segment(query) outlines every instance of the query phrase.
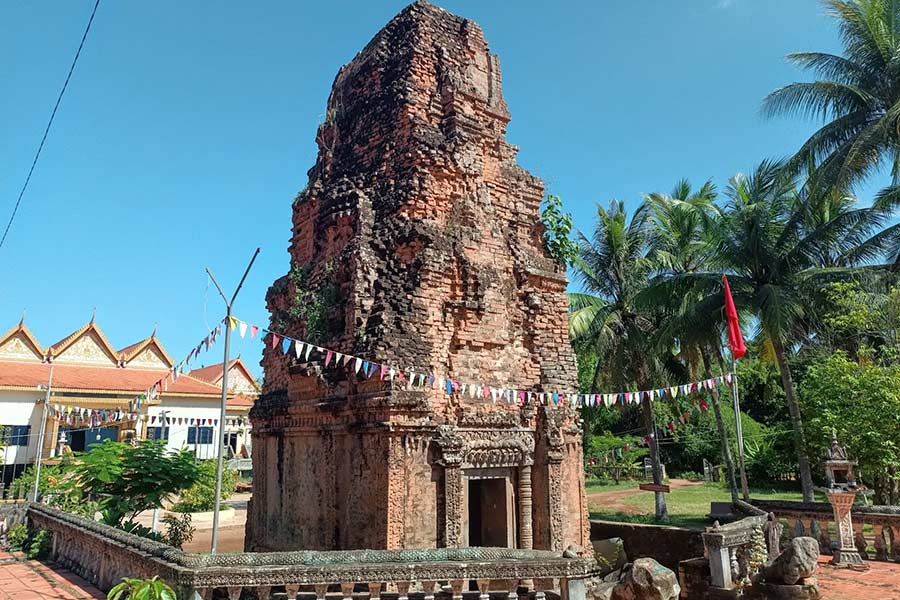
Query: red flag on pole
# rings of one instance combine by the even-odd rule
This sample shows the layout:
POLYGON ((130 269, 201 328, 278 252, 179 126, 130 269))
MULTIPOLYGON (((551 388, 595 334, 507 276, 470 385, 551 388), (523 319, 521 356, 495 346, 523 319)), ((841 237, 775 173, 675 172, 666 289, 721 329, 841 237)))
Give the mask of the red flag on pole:
POLYGON ((729 346, 733 357, 736 359, 743 357, 746 353, 746 348, 742 336, 738 316, 732 296, 727 277, 723 275, 725 309, 726 317, 728 321, 728 334, 729 346))

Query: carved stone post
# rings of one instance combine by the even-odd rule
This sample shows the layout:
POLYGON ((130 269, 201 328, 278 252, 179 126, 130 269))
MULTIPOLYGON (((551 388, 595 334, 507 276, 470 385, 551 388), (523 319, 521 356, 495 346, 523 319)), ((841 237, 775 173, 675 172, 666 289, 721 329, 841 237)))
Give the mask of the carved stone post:
POLYGON ((829 501, 832 505, 839 535, 839 547, 834 551, 832 563, 839 566, 852 565, 863 565, 863 559, 855 544, 854 535, 854 529, 851 516, 851 511, 856 492, 829 491, 827 494, 829 501))
POLYGON ((875 533, 874 545, 876 557, 876 560, 883 561, 887 560, 887 550, 884 537, 884 529, 883 525, 877 524, 874 527, 874 535, 875 533))
POLYGON ((708 531, 702 534, 702 536, 707 552, 710 569, 711 583, 714 587, 726 590, 730 590, 734 587, 733 584, 731 562, 731 553, 729 549, 725 544, 724 535, 713 531, 708 531))
POLYGON ((531 473, 532 469, 530 464, 526 464, 519 469, 518 488, 519 520, 519 548, 528 550, 533 549, 532 512, 532 488, 531 473))
POLYGON ((444 547, 459 547, 461 543, 463 509, 462 502, 462 479, 461 466, 463 458, 463 441, 453 427, 442 425, 435 440, 441 451, 441 456, 437 462, 444 467, 444 485, 443 494, 444 498, 443 523, 444 547))
POLYGON ((547 488, 549 492, 549 529, 551 550, 559 552, 563 551, 563 533, 562 529, 563 519, 562 478, 562 463, 565 458, 565 448, 564 439, 559 426, 551 419, 547 419, 547 443, 548 477, 547 488))

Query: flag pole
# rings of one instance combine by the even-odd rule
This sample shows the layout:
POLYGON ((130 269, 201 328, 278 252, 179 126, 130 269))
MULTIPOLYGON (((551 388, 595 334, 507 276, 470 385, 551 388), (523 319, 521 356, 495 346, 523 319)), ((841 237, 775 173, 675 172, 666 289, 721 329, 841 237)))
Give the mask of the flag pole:
POLYGON ((743 500, 749 502, 750 498, 747 478, 745 466, 744 445, 741 418, 738 387, 738 382, 736 366, 736 360, 733 354, 731 358, 732 370, 732 385, 733 405, 735 416, 736 433, 738 448, 740 474, 743 500))
POLYGON ((743 341, 738 315, 731 292, 727 276, 723 274, 722 279, 723 288, 724 310, 726 317, 729 347, 731 356, 732 374, 731 374, 736 433, 738 448, 742 493, 744 500, 749 501, 749 492, 746 474, 743 435, 739 399, 736 360, 746 354, 746 348, 743 341))

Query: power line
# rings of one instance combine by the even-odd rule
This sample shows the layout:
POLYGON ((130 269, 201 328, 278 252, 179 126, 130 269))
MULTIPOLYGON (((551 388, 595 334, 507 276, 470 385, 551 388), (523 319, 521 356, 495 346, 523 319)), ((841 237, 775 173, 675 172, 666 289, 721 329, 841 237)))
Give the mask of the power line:
POLYGON ((30 168, 25 181, 21 189, 2 237, 0 240, 0 249, 3 246, 18 210, 35 168, 62 99, 70 80, 89 32, 100 2, 100 0, 96 0, 85 30, 63 85, 61 89, 51 114, 30 168))

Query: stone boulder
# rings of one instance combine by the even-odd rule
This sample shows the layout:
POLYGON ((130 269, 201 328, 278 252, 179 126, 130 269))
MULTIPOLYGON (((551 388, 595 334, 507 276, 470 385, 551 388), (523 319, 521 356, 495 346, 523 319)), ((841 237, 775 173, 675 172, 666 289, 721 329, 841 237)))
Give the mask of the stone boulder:
POLYGON ((681 591, 676 574, 672 571, 650 558, 640 558, 623 568, 618 583, 612 590, 609 600, 677 600, 681 591))
POLYGON ((819 553, 819 545, 817 539, 810 537, 796 537, 791 540, 781 554, 762 569, 762 578, 767 583, 793 585, 804 579, 812 577, 816 570, 819 553))

